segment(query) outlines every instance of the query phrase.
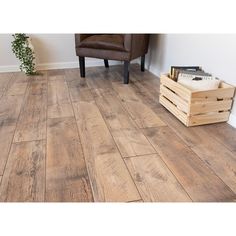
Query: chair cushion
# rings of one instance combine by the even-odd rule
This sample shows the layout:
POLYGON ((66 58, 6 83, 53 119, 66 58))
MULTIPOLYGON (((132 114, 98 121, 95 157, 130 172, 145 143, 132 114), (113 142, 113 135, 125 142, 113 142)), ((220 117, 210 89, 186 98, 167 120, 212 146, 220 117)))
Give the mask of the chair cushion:
POLYGON ((100 49, 111 50, 125 51, 124 46, 124 39, 123 35, 115 34, 105 34, 101 35, 95 35, 88 37, 81 42, 79 46, 79 47, 88 48, 100 49))

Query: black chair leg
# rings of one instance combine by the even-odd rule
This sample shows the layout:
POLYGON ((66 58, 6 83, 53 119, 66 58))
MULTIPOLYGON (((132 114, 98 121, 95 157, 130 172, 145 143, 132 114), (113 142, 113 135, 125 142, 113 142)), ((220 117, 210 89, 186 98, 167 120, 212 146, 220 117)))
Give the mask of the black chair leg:
POLYGON ((145 55, 143 56, 141 56, 141 71, 144 72, 145 70, 145 55))
POLYGON ((106 68, 109 68, 109 64, 107 59, 104 59, 104 64, 106 68))
POLYGON ((79 59, 80 71, 80 75, 83 79, 85 76, 85 57, 80 57, 79 55, 79 59))
POLYGON ((129 82, 129 66, 130 62, 129 61, 125 61, 124 64, 124 84, 128 84, 129 82))

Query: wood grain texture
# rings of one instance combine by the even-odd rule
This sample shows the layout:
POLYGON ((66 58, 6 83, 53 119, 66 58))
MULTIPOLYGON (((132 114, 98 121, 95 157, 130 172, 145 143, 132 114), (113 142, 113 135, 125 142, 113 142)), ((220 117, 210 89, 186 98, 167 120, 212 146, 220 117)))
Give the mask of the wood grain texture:
POLYGON ((113 76, 110 72, 109 74, 109 70, 104 69, 100 68, 94 68, 94 69, 86 71, 86 78, 88 78, 86 81, 89 88, 93 88, 108 89, 112 89, 111 80, 113 77, 113 76))
POLYGON ((48 118, 73 117, 73 111, 72 106, 70 102, 69 92, 68 90, 67 83, 62 79, 54 80, 50 80, 50 76, 49 78, 48 85, 48 118))
POLYGON ((133 178, 134 179, 142 198, 146 202, 182 202, 191 201, 191 200, 183 188, 163 162, 158 154, 149 155, 129 158, 126 158, 125 161, 133 178))
POLYGON ((67 83, 69 89, 70 97, 72 102, 87 101, 93 101, 93 98, 89 88, 86 82, 87 81, 86 78, 82 78, 80 77, 80 73, 78 69, 72 69, 70 70, 66 70, 65 73, 65 79, 67 83))
POLYGON ((38 83, 32 82, 29 86, 21 114, 19 118, 14 138, 14 142, 37 140, 46 139, 46 132, 47 98, 46 89, 47 83, 38 83))
POLYGON ((47 181, 46 190, 46 201, 61 202, 73 202, 71 201, 84 202, 93 201, 91 189, 88 178, 85 161, 83 156, 81 144, 80 143, 76 125, 76 122, 74 118, 58 118, 54 119, 48 119, 47 136, 47 142, 46 183, 47 181))
POLYGON ((210 125, 204 126, 204 129, 219 142, 229 149, 231 151, 235 152, 236 150, 236 129, 226 123, 218 123, 220 124, 210 125))
MULTIPOLYGON (((141 100, 143 103, 151 108, 155 107, 161 107, 161 104, 159 104, 159 93, 154 89, 150 90, 150 88, 146 88, 142 83, 134 81, 133 84, 131 81, 130 86, 135 93, 139 100, 141 100), (153 90, 155 91, 152 91, 153 90)), ((133 79, 132 77, 131 75, 131 79, 133 79)))
POLYGON ((160 126, 164 126, 166 125, 150 108, 144 104, 143 103, 130 101, 131 102, 124 102, 124 105, 132 118, 135 121, 139 128, 156 127, 160 126))
POLYGON ((152 201, 235 201, 236 185, 235 175, 236 171, 236 149, 235 145, 236 137, 235 129, 225 123, 196 127, 187 128, 162 106, 158 100, 160 80, 148 71, 144 73, 140 71, 140 66, 131 64, 130 69, 130 85, 123 85, 123 65, 112 66, 108 69, 103 67, 86 68, 86 78, 81 78, 79 68, 43 71, 38 76, 25 76, 22 72, 0 74, 0 201, 48 201, 52 202, 93 201, 135 202, 152 201))
POLYGON ((188 193, 193 201, 231 201, 235 200, 236 196, 224 182, 220 178, 216 176, 212 170, 207 167, 191 149, 187 147, 179 137, 168 127, 159 127, 157 128, 147 129, 144 131, 149 140, 150 140, 169 168, 178 180, 188 193))
POLYGON ((218 175, 236 194, 236 156, 228 149, 223 145, 217 141, 217 134, 214 136, 214 132, 210 132, 203 126, 188 128, 184 126, 176 119, 168 114, 160 114, 168 123, 168 124, 176 133, 205 163, 208 167, 214 171, 216 175, 218 175))
POLYGON ((97 89, 92 91, 95 98, 96 103, 108 126, 111 131, 126 129, 137 129, 138 127, 136 124, 127 113, 127 112, 123 107, 119 99, 115 93, 109 90, 108 91, 103 89, 97 89))
POLYGON ((135 121, 139 128, 156 127, 161 126, 165 126, 166 124, 156 115, 152 109, 145 104, 140 101, 133 91, 132 92, 131 88, 126 85, 122 85, 117 83, 112 83, 115 90, 119 95, 123 105, 126 109, 134 121, 135 121))
POLYGON ((48 79, 52 81, 55 80, 61 80, 65 81, 65 69, 55 69, 57 70, 51 69, 53 70, 48 70, 46 71, 48 76, 48 79))
POLYGON ((88 87, 87 84, 87 79, 85 78, 80 77, 80 72, 78 68, 73 68, 75 69, 64 70, 65 81, 67 82, 69 87, 75 87, 70 85, 73 85, 74 83, 77 84, 77 87, 84 88, 84 87, 88 87), (79 82, 79 84, 76 83, 79 82))
POLYGON ((153 148, 145 136, 137 129, 124 129, 120 130, 112 131, 111 133, 122 156, 125 157, 129 157, 139 155, 151 154, 156 153, 155 149, 153 148))
POLYGON ((34 81, 30 82, 28 87, 27 90, 27 95, 42 95, 47 94, 47 79, 46 74, 45 76, 41 76, 39 81, 34 81))
POLYGON ((161 104, 158 103, 159 99, 160 85, 160 81, 156 76, 151 73, 147 71, 145 73, 141 72, 136 68, 131 70, 130 79, 131 77, 131 82, 130 86, 140 100, 144 103, 150 107, 161 107, 161 104))
POLYGON ((11 88, 10 88, 6 94, 9 96, 22 95, 25 93, 28 83, 26 82, 17 82, 19 83, 14 83, 11 88))
POLYGON ((129 116, 126 111, 122 106, 116 94, 99 89, 101 90, 96 90, 97 97, 96 95, 95 99, 96 103, 101 112, 112 135, 123 157, 127 157, 131 156, 148 154, 155 153, 155 151, 151 145, 146 138, 138 128, 134 121, 129 116))
POLYGON ((3 96, 0 101, 0 126, 4 126, 7 125, 7 126, 16 124, 21 110, 21 106, 23 102, 23 96, 3 96))
POLYGON ((29 78, 25 74, 21 73, 13 73, 13 77, 8 84, 5 94, 9 96, 24 95, 28 84, 29 78))
POLYGON ((133 181, 115 145, 111 135, 95 103, 80 102, 73 104, 81 138, 81 140, 91 182, 95 201, 112 201, 124 202, 137 200, 141 199, 138 193, 133 181))
POLYGON ((45 141, 34 141, 32 142, 26 142, 14 144, 13 143, 2 181, 0 189, 0 201, 21 202, 44 201, 45 183, 45 141))
POLYGON ((0 148, 1 152, 0 157, 0 175, 3 175, 4 170, 7 160, 10 149, 12 142, 12 141, 14 134, 15 129, 15 125, 11 125, 13 126, 0 126, 0 148))
POLYGON ((13 74, 11 73, 0 73, 0 98, 5 94, 8 87, 8 85, 12 79, 13 78, 13 74))

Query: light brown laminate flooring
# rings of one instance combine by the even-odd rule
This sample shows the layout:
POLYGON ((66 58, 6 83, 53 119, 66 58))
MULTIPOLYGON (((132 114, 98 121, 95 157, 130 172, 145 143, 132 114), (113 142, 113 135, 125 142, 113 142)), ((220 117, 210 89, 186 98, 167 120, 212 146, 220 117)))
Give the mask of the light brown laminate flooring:
POLYGON ((159 78, 147 71, 141 72, 138 65, 131 65, 130 74, 130 84, 124 86, 122 72, 123 66, 86 68, 86 78, 80 78, 79 69, 70 69, 43 71, 37 76, 26 76, 22 73, 0 73, 0 201, 21 202, 129 202, 203 202, 236 201, 236 130, 227 124, 223 123, 187 128, 158 103, 159 91, 159 78))

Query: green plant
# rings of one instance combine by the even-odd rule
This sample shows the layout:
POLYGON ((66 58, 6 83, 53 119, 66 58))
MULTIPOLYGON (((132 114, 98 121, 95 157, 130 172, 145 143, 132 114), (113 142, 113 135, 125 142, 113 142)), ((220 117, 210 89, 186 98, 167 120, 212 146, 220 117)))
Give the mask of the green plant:
POLYGON ((16 57, 17 58, 19 59, 21 63, 20 66, 20 70, 24 72, 28 75, 33 75, 37 74, 35 67, 34 59, 35 59, 33 50, 29 47, 28 36, 25 34, 24 34, 17 33, 12 35, 14 37, 14 41, 12 43, 12 50, 16 57))

